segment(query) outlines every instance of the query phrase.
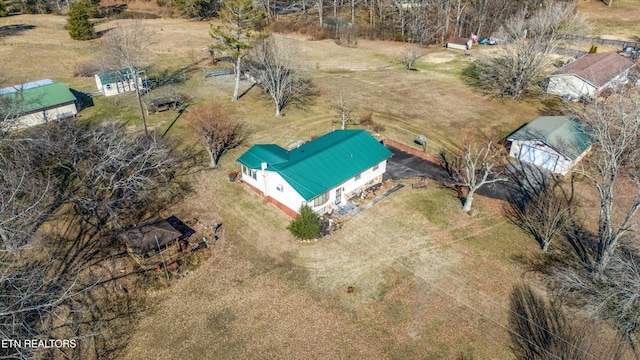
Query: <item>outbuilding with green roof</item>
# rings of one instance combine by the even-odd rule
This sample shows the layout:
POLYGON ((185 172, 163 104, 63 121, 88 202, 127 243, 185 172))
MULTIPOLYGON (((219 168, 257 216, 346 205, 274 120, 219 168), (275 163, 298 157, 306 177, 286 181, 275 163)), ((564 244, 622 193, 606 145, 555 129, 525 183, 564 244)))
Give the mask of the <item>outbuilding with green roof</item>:
POLYGON ((393 154, 365 130, 337 130, 288 151, 275 144, 255 144, 236 160, 242 165, 242 181, 292 217, 296 215, 302 205, 307 204, 318 214, 333 208, 338 208, 346 204, 348 198, 366 188, 382 181, 382 176, 386 170, 386 160, 393 154))
POLYGON ((95 75, 95 79, 97 88, 103 96, 111 96, 136 90, 136 82, 141 89, 143 89, 143 81, 141 75, 142 71, 135 68, 132 69, 127 68, 123 69, 101 72, 95 75))
POLYGON ((552 172, 564 175, 583 158, 591 147, 593 140, 588 127, 573 116, 542 116, 518 129, 507 137, 510 148, 509 153, 512 157, 548 170, 552 172))
POLYGON ((9 110, 10 116, 16 121, 5 122, 5 124, 10 124, 12 128, 4 128, 3 131, 9 131, 13 129, 30 127, 51 121, 75 117, 77 113, 76 98, 67 86, 62 82, 54 82, 48 79, 17 85, 0 90, 3 105, 9 110))

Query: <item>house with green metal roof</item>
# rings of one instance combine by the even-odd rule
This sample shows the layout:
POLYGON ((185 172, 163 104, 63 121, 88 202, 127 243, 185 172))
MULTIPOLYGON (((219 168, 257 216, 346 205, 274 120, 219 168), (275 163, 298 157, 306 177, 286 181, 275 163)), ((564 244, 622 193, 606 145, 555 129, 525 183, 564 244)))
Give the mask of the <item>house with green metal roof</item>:
POLYGON ((54 82, 48 79, 44 79, 36 82, 28 83, 0 89, 0 94, 3 104, 9 111, 9 116, 16 121, 4 122, 9 128, 3 128, 2 131, 9 131, 15 129, 33 126, 55 120, 62 120, 68 118, 75 117, 77 113, 76 98, 66 85, 62 82, 54 82))
POLYGON ((507 141, 510 146, 509 155, 520 160, 562 175, 566 174, 574 165, 578 163, 591 147, 593 140, 588 127, 573 116, 542 116, 518 129, 507 137, 507 141))
POLYGON ((102 72, 95 75, 96 86, 102 95, 107 96, 111 96, 136 90, 136 82, 141 90, 143 87, 143 81, 140 75, 142 71, 141 71, 136 68, 132 69, 126 68, 124 69, 102 72))
POLYGON ((275 144, 255 144, 236 160, 242 165, 242 181, 270 202, 291 216, 295 216, 303 205, 309 205, 317 214, 345 205, 348 198, 366 188, 382 181, 382 177, 386 169, 386 160, 393 154, 365 130, 336 130, 291 150, 287 150, 275 144))

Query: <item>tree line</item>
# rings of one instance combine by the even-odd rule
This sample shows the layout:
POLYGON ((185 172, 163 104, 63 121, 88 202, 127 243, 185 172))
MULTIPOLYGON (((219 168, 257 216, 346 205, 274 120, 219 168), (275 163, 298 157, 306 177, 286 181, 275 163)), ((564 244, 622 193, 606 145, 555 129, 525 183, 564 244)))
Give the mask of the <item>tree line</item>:
MULTIPOLYGON (((490 37, 508 18, 521 11, 529 15, 549 1, 543 0, 367 0, 286 0, 282 1, 260 0, 254 4, 261 8, 268 23, 276 24, 276 28, 292 27, 298 29, 302 26, 320 31, 330 29, 353 32, 357 36, 378 39, 402 41, 426 45, 435 44, 444 45, 450 36, 470 37, 474 33, 480 38, 490 37)), ((225 11, 225 0, 178 0, 169 2, 165 1, 157 1, 158 6, 172 8, 181 16, 187 18, 208 19, 220 17, 220 11, 225 11)), ((13 5, 20 7, 23 13, 71 13, 73 4, 80 2, 87 7, 90 17, 107 16, 98 10, 98 2, 91 0, 61 1, 56 0, 23 0, 13 5)), ((341 31, 328 31, 327 34, 337 37, 341 31)), ((576 3, 576 0, 561 0, 566 3, 576 3)))

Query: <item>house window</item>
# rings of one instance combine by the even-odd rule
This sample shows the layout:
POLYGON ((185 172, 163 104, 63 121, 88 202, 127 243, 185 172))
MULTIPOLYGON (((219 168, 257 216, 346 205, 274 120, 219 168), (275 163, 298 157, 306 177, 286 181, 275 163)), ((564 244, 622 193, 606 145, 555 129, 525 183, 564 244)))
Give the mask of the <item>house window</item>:
POLYGON ((242 165, 242 173, 246 175, 249 175, 248 168, 246 166, 242 165))
POLYGON ((361 174, 362 173, 358 174, 354 177, 354 181, 357 181, 361 179, 361 174))
POLYGON ((324 204, 328 201, 329 193, 327 192, 319 196, 314 199, 314 207, 316 207, 324 204))
POLYGON ((255 180, 257 180, 257 171, 255 170, 251 170, 251 177, 255 180))
POLYGON ((283 186, 282 184, 278 184, 276 187, 277 190, 281 192, 283 192, 283 186))
POLYGON ((375 171, 379 169, 379 164, 378 164, 374 166, 372 170, 373 171, 375 171))

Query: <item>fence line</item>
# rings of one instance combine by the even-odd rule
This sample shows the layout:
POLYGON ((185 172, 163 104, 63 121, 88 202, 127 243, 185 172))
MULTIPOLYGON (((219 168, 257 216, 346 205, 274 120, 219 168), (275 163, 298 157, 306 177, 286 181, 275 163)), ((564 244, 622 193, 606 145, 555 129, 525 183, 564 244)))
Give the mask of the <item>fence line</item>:
POLYGON ((623 49, 628 46, 636 48, 640 48, 640 42, 628 41, 608 39, 595 38, 591 37, 579 36, 567 36, 566 39, 585 43, 593 44, 608 45, 619 46, 623 49))

